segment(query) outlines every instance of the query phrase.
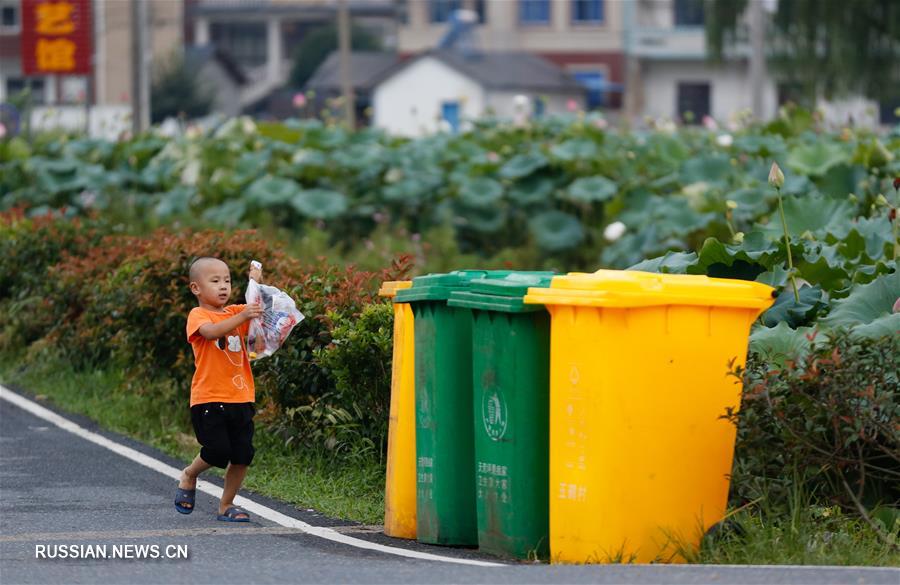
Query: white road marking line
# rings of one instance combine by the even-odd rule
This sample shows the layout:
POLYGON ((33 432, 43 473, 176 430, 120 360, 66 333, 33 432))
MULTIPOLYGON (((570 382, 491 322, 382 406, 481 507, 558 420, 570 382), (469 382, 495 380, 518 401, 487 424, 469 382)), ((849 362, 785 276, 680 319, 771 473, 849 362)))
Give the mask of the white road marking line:
POLYGON ((162 529, 142 530, 56 532, 32 533, 24 533, 8 535, 0 535, 0 542, 28 542, 62 540, 103 540, 136 539, 167 537, 208 536, 206 535, 223 536, 234 536, 263 534, 276 535, 305 534, 303 530, 281 527, 265 527, 245 526, 233 529, 223 528, 162 529))
MULTIPOLYGON (((379 544, 341 534, 330 528, 314 526, 300 520, 293 518, 239 495, 235 499, 234 503, 251 513, 284 527, 298 529, 306 533, 328 540, 359 548, 408 558, 486 567, 497 567, 506 566, 500 563, 449 557, 379 544)), ((122 445, 86 429, 40 405, 0 385, 0 398, 60 428, 112 451, 124 457, 178 481, 182 471, 127 446, 122 445)), ((220 499, 223 489, 202 479, 197 482, 197 490, 220 499)))

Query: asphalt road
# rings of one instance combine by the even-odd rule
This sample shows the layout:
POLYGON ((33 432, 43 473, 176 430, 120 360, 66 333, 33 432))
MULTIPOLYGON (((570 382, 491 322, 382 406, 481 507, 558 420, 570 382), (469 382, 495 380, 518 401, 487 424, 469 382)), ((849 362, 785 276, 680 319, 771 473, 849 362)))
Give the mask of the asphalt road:
MULTIPOLYGON (((560 566, 516 563, 490 568, 402 557, 330 541, 294 528, 286 528, 255 516, 250 524, 227 524, 215 520, 215 498, 198 492, 197 510, 189 516, 176 513, 172 504, 174 482, 170 478, 74 434, 0 399, 0 581, 5 585, 19 583, 349 583, 667 583, 825 584, 840 583, 900 585, 900 570, 867 568, 757 567, 628 565, 560 566), (119 553, 140 554, 136 546, 157 547, 161 558, 77 559, 35 558, 41 550, 46 557, 62 551, 99 552, 104 544, 109 557, 116 546, 119 553), (167 553, 177 554, 187 548, 188 558, 166 558, 167 553)), ((387 538, 370 527, 350 525, 249 493, 253 501, 314 526, 333 526, 338 532, 371 542, 459 558, 497 561, 477 553, 421 545, 387 538)), ((148 447, 112 433, 103 432, 81 417, 66 417, 85 428, 174 466, 177 462, 148 447)))

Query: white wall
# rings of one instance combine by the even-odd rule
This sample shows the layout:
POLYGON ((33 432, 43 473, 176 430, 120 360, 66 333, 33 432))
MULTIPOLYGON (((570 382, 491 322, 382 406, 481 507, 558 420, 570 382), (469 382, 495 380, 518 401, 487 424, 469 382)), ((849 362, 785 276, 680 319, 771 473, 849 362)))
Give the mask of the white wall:
MULTIPOLYGON (((85 127, 85 108, 81 106, 43 106, 33 108, 31 117, 32 131, 61 129, 75 131, 83 131, 85 127)), ((91 120, 90 136, 116 141, 124 132, 130 132, 132 128, 131 111, 130 106, 111 106, 95 106, 91 108, 91 120)))
MULTIPOLYGON (((730 62, 724 67, 714 67, 703 61, 692 62, 684 61, 652 61, 642 63, 642 76, 644 102, 642 110, 643 115, 675 119, 681 113, 677 111, 677 87, 679 82, 708 82, 710 86, 710 114, 717 120, 726 120, 733 113, 752 107, 752 89, 746 64, 730 62)), ((764 93, 764 117, 768 119, 777 113, 777 95, 775 83, 768 78, 764 93)))
POLYGON ((832 101, 820 100, 818 106, 823 111, 826 122, 835 125, 846 125, 852 120, 854 125, 873 128, 880 126, 879 106, 877 102, 860 97, 855 97, 832 101))
MULTIPOLYGON (((651 117, 676 119, 681 112, 676 112, 677 100, 677 86, 679 82, 709 82, 711 87, 710 98, 711 115, 720 122, 728 119, 730 115, 743 109, 752 109, 752 93, 747 65, 743 62, 727 62, 724 67, 715 67, 704 62, 670 61, 643 61, 641 68, 642 88, 644 99, 642 115, 651 117)), ((852 97, 833 101, 820 100, 818 106, 823 112, 826 123, 833 125, 846 125, 851 119, 856 126, 878 127, 878 103, 861 97, 852 97)), ((778 113, 776 82, 770 76, 765 80, 764 103, 764 119, 773 119, 778 113)))
POLYGON ((486 105, 493 110, 497 117, 507 119, 516 119, 517 112, 515 104, 516 95, 525 95, 528 99, 528 104, 524 113, 529 117, 533 112, 534 97, 540 96, 545 99, 544 115, 561 114, 568 112, 568 99, 574 99, 578 105, 579 109, 584 109, 585 101, 582 93, 558 94, 498 91, 488 91, 486 105))
POLYGON ((419 136, 437 131, 442 117, 442 103, 446 101, 460 101, 460 120, 479 117, 485 109, 485 92, 478 83, 432 57, 424 57, 383 82, 376 88, 373 95, 374 125, 394 134, 409 136, 419 136))

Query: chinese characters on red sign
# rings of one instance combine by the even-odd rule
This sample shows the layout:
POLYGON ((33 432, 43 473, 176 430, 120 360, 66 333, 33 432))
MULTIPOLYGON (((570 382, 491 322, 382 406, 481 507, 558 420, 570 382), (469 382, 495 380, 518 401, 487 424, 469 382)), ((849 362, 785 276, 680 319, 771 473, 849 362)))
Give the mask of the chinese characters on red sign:
POLYGON ((50 74, 73 75, 88 75, 91 70, 91 0, 22 0, 22 29, 21 40, 22 67, 24 75, 45 75, 50 74))

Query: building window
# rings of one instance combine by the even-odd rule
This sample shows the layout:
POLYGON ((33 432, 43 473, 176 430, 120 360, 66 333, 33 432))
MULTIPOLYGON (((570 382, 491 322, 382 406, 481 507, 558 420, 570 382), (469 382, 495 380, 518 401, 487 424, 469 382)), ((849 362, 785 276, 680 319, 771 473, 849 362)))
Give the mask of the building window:
POLYGON ((677 115, 681 116, 684 123, 689 124, 700 124, 703 118, 710 115, 710 83, 679 83, 677 89, 677 115))
POLYGON ((27 89, 30 89, 31 95, 31 103, 37 105, 45 104, 45 83, 43 78, 16 78, 12 77, 6 79, 6 100, 9 101, 20 94, 27 89))
POLYGON ((266 24, 262 22, 224 23, 214 23, 210 27, 210 32, 212 44, 229 54, 241 65, 253 67, 266 63, 267 53, 266 24))
POLYGON ((879 103, 879 124, 891 126, 900 124, 900 96, 892 100, 886 100, 879 103))
POLYGON ((19 1, 12 2, 6 0, 0 2, 0 32, 19 32, 20 28, 19 1))
POLYGON ((778 84, 776 89, 777 97, 777 102, 780 107, 790 103, 807 107, 807 95, 802 84, 794 82, 783 82, 778 84))
POLYGON ((475 10, 478 17, 478 21, 480 24, 484 24, 486 20, 486 5, 485 7, 486 0, 475 0, 475 10))
POLYGON ((460 111, 459 102, 455 101, 445 102, 442 105, 442 118, 450 127, 453 134, 458 133, 460 124, 460 111))
POLYGON ((703 0, 675 0, 674 5, 674 21, 676 26, 701 26, 705 24, 704 4, 703 0))
POLYGON ((586 106, 589 111, 595 109, 605 106, 604 96, 605 74, 600 71, 579 71, 572 74, 575 80, 586 88, 586 106))
POLYGON ((604 20, 604 0, 571 0, 572 22, 585 24, 589 23, 593 24, 602 23, 604 20))
POLYGON ((453 12, 462 8, 462 0, 430 0, 430 21, 433 23, 439 23, 448 22, 453 12))
POLYGON ((397 16, 399 23, 403 25, 409 25, 409 4, 408 0, 397 0, 396 4, 397 16))
POLYGON ((519 0, 519 23, 529 25, 541 25, 550 24, 550 0, 519 0))

